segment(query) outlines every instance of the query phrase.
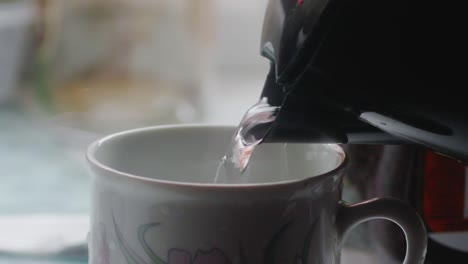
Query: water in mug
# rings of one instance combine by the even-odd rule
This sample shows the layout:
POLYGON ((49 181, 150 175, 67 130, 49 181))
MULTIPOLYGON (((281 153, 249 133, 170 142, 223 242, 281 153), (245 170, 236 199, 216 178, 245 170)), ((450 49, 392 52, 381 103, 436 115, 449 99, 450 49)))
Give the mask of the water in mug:
POLYGON ((249 182, 248 175, 246 172, 249 162, 249 160, 256 146, 260 144, 268 132, 272 123, 275 119, 279 111, 279 107, 269 105, 266 98, 262 98, 246 112, 235 132, 231 140, 226 152, 219 165, 214 182, 217 183, 245 183, 249 182))

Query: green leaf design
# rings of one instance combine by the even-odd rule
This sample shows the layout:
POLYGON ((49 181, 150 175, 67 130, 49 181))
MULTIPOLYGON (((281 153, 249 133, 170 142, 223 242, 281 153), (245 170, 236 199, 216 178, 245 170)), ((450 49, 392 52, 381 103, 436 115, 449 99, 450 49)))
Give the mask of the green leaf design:
POLYGON ((144 260, 139 257, 128 245, 122 234, 119 229, 114 216, 112 214, 114 226, 118 240, 120 248, 123 254, 126 259, 128 264, 147 264, 144 260))
POLYGON ((151 259, 153 262, 153 264, 166 264, 163 260, 154 253, 148 245, 145 239, 145 235, 148 230, 153 227, 160 225, 160 223, 150 223, 140 226, 138 229, 138 238, 143 247, 143 248, 146 253, 151 259))

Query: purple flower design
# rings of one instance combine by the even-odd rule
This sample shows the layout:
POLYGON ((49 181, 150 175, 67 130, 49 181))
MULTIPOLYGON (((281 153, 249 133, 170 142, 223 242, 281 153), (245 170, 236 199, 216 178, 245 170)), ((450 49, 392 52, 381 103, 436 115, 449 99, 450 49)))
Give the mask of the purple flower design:
MULTIPOLYGON (((143 225, 138 228, 138 238, 143 249, 151 260, 150 264, 231 264, 231 262, 223 251, 217 248, 213 248, 208 251, 198 250, 194 256, 189 252, 185 250, 174 248, 168 251, 167 261, 165 261, 160 257, 156 255, 145 240, 145 235, 148 230, 160 224, 158 223, 151 223, 143 225)), ((134 250, 129 246, 119 229, 114 218, 114 226, 121 251, 129 264, 149 264, 142 257, 138 256, 134 250)))
MULTIPOLYGON (((151 223, 140 226, 137 231, 140 244, 150 261, 148 262, 134 251, 130 246, 120 231, 114 218, 114 226, 117 239, 122 253, 129 264, 233 264, 221 249, 214 247, 207 251, 201 250, 197 250, 194 254, 183 249, 175 248, 170 249, 167 254, 167 261, 156 254, 146 241, 145 236, 149 229, 159 226, 161 223, 151 223)), ((263 263, 275 263, 276 256, 281 253, 278 242, 290 225, 291 221, 284 223, 270 240, 265 250, 263 263)), ((309 251, 313 238, 316 227, 317 221, 314 221, 307 233, 301 253, 291 260, 291 264, 304 264, 309 262, 309 251)), ((109 253, 107 247, 102 247, 102 259, 98 260, 98 264, 108 264, 109 253)), ((240 245, 240 259, 243 264, 248 263, 242 245, 240 245)), ((107 245, 106 241, 102 244, 98 243, 100 245, 107 245)), ((106 240, 104 236, 104 241, 106 240)))

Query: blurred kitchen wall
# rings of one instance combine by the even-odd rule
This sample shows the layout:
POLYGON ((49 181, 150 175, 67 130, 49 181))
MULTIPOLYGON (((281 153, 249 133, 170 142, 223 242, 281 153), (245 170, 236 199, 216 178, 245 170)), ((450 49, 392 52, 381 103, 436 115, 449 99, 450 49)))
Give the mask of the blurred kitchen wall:
POLYGON ((214 123, 236 123, 247 108, 254 103, 260 93, 269 63, 259 53, 261 31, 266 0, 249 1, 245 0, 159 0, 155 1, 141 0, 134 1, 124 0, 33 0, 27 2, 36 6, 37 18, 33 26, 34 31, 26 44, 32 49, 24 51, 27 69, 19 88, 20 93, 16 93, 20 106, 36 117, 43 118, 54 123, 99 133, 108 133, 130 128, 156 124, 205 122, 214 123))
POLYGON ((36 72, 40 73, 35 85, 40 91, 42 107, 57 114, 55 120, 71 119, 83 128, 105 133, 152 124, 191 122, 197 121, 200 117, 200 96, 201 82, 208 66, 209 50, 212 40, 213 9, 211 0, 190 1, 186 0, 133 1, 113 0, 81 1, 42 0, 41 44, 36 57, 37 65, 36 72))
POLYGON ((31 49, 30 44, 34 41, 30 38, 33 34, 32 26, 34 22, 36 8, 27 1, 9 1, 0 1, 0 106, 10 103, 11 99, 17 95, 16 90, 20 76, 25 68, 25 63, 31 49))
POLYGON ((228 75, 239 75, 239 77, 250 75, 264 75, 268 65, 268 61, 264 58, 260 56, 260 43, 264 13, 266 9, 267 0, 257 0, 253 1, 245 0, 238 0, 234 1, 226 0, 217 0, 216 4, 215 21, 217 22, 216 31, 215 59, 214 64, 216 71, 228 75))

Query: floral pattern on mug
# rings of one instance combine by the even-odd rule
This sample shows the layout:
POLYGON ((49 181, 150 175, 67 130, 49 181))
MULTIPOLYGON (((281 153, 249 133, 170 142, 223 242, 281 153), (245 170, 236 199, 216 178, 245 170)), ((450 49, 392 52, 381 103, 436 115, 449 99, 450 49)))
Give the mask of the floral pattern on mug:
POLYGON ((146 232, 151 228, 159 225, 159 223, 152 223, 143 225, 138 228, 138 239, 142 246, 145 252, 151 260, 152 262, 148 263, 138 256, 132 248, 131 249, 119 229, 114 218, 114 224, 115 230, 121 250, 126 259, 128 264, 231 264, 231 262, 223 251, 217 248, 212 248, 211 250, 207 251, 198 250, 194 256, 186 250, 174 248, 169 250, 167 261, 164 261, 161 257, 156 255, 146 242, 145 237, 146 232))
MULTIPOLYGON (((233 263, 221 249, 215 247, 207 251, 199 250, 194 255, 188 251, 183 249, 173 248, 168 251, 166 262, 160 256, 156 255, 145 240, 145 236, 148 230, 152 228, 160 225, 160 223, 151 223, 143 225, 138 228, 138 239, 144 251, 151 260, 150 263, 147 262, 132 249, 124 238, 118 227, 114 218, 113 220, 116 234, 120 247, 122 253, 126 259, 128 264, 231 264, 233 263)), ((264 263, 275 263, 276 255, 282 253, 278 243, 293 221, 288 221, 282 225, 279 229, 273 236, 266 247, 264 257, 264 263)), ((317 221, 314 221, 307 233, 301 253, 291 260, 291 264, 306 264, 309 260, 309 251, 316 227, 317 221)), ((240 245, 240 259, 243 264, 248 264, 247 259, 243 253, 242 245, 240 245)))

